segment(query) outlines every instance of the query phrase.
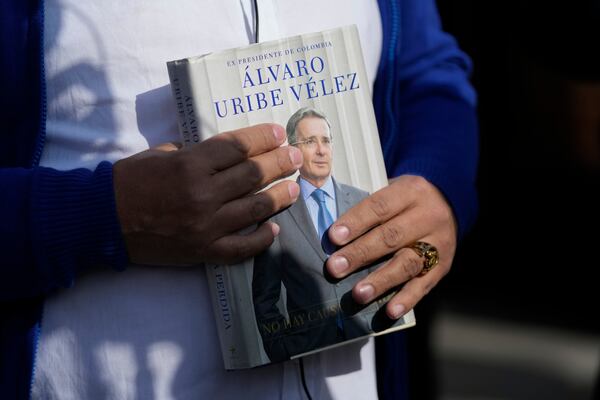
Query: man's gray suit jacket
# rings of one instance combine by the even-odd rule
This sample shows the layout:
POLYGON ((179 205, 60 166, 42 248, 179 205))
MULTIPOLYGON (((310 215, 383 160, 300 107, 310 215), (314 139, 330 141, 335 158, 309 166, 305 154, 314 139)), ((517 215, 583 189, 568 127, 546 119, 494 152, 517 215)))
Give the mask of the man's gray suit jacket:
MULTIPOLYGON (((253 299, 258 328, 261 334, 265 351, 272 362, 285 360, 293 356, 371 333, 371 320, 377 309, 375 304, 361 308, 351 298, 352 287, 369 273, 366 268, 340 281, 336 281, 326 273, 325 264, 327 257, 301 194, 293 205, 270 219, 282 228, 273 244, 263 253, 255 257, 253 279, 253 299)), ((366 197, 368 193, 356 188, 334 182, 335 194, 338 217, 366 197)))

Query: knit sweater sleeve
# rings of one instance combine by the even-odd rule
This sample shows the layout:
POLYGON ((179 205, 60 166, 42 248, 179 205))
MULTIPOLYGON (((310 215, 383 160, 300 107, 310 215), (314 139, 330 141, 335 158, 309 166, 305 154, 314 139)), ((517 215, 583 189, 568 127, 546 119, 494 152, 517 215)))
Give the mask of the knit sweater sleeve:
POLYGON ((477 212, 477 199, 475 187, 478 153, 478 131, 475 108, 476 96, 469 82, 470 60, 458 47, 454 38, 442 31, 434 0, 397 2, 380 2, 384 32, 389 32, 384 38, 382 59, 375 84, 374 100, 387 169, 390 177, 409 174, 422 176, 439 188, 450 204, 457 219, 460 238, 473 225, 477 212))
POLYGON ((93 266, 106 266, 121 270, 127 264, 127 256, 116 211, 112 179, 112 164, 102 161, 94 171, 83 169, 60 171, 45 167, 25 168, 0 168, 0 219, 0 250, 3 256, 0 266, 0 300, 7 300, 39 296, 57 288, 70 286, 78 272, 85 268, 93 266))

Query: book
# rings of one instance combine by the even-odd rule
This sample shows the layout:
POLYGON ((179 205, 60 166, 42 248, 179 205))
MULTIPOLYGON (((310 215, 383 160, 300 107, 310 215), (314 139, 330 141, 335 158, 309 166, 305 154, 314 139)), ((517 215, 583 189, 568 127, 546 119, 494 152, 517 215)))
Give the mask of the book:
POLYGON ((296 203, 272 218, 282 228, 273 245, 263 253, 236 265, 205 265, 225 368, 230 369, 249 368, 304 356, 372 336, 384 334, 416 325, 412 310, 397 321, 386 318, 384 307, 393 292, 364 307, 352 301, 351 289, 362 278, 382 264, 375 264, 337 282, 328 276, 324 267, 328 254, 334 252, 323 231, 327 224, 371 193, 388 184, 357 27, 352 25, 325 31, 301 35, 168 62, 167 66, 173 97, 177 107, 179 129, 184 146, 193 145, 215 134, 265 122, 276 123, 286 127, 288 143, 302 149, 305 162, 296 175, 302 191, 296 203), (324 192, 324 203, 304 194, 320 187, 324 192))

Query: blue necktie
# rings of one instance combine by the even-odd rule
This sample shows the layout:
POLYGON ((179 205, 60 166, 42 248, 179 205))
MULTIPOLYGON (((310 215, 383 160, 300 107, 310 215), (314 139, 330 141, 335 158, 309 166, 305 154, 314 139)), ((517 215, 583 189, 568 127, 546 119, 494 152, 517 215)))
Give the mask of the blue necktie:
POLYGON ((326 206, 325 193, 322 189, 315 189, 311 195, 317 202, 319 207, 318 216, 318 231, 319 239, 322 240, 323 235, 326 231, 333 223, 333 219, 326 206))

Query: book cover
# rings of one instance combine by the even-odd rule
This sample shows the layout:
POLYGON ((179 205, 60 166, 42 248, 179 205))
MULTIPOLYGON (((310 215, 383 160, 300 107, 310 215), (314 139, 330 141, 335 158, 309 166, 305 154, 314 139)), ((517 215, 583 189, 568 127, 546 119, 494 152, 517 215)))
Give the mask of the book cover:
POLYGON ((372 265, 338 282, 327 275, 324 267, 328 256, 334 251, 323 230, 333 220, 366 197, 388 184, 358 32, 354 25, 340 28, 281 39, 169 62, 167 67, 178 114, 179 129, 184 145, 193 145, 217 133, 265 122, 276 123, 286 127, 289 144, 297 146, 304 154, 304 163, 295 177, 302 190, 296 203, 272 218, 280 227, 280 233, 271 247, 261 254, 236 265, 206 265, 214 312, 226 369, 248 368, 299 357, 357 340, 413 326, 416 320, 412 311, 397 321, 388 320, 383 309, 391 294, 367 306, 356 305, 351 296, 351 287, 379 265, 372 265))

